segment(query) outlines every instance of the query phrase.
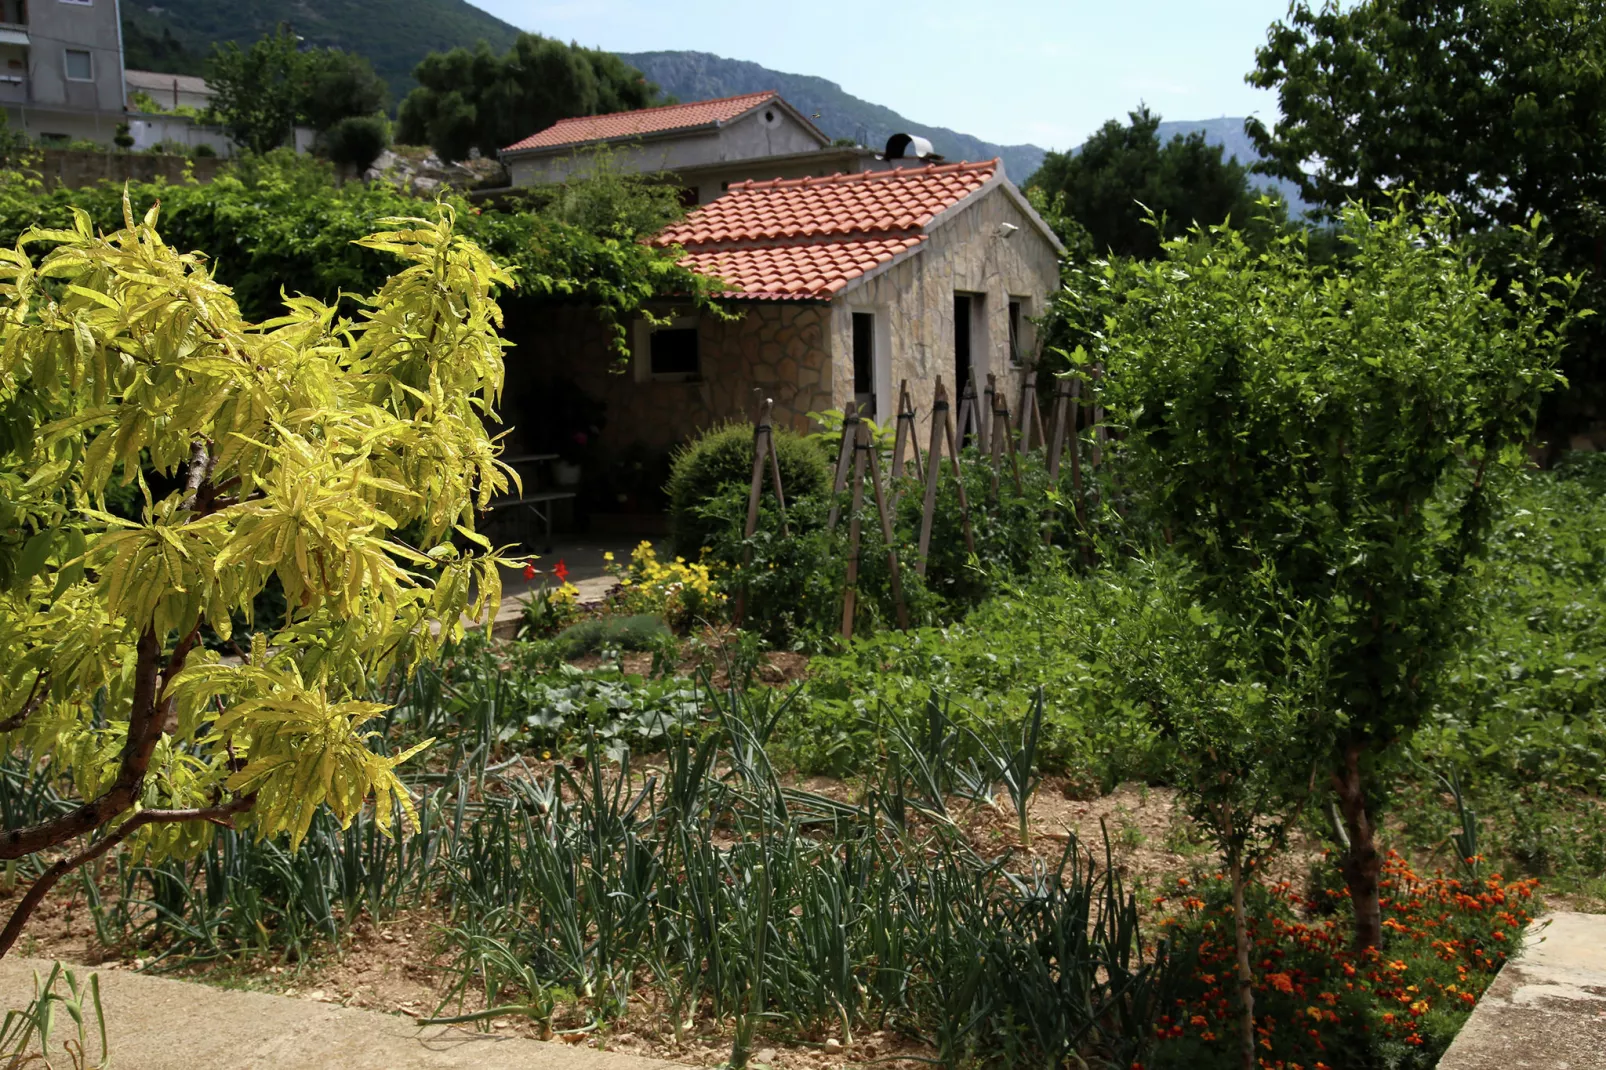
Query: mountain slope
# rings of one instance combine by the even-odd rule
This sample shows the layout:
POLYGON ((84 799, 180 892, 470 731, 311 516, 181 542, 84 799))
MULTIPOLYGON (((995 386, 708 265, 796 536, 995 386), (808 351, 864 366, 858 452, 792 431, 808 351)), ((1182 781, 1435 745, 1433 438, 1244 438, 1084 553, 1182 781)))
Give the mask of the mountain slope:
POLYGON ((831 138, 852 138, 872 148, 882 147, 891 134, 901 132, 927 137, 936 151, 951 160, 978 160, 1002 156, 1008 175, 1019 184, 1039 167, 1045 151, 1036 145, 999 145, 943 127, 929 126, 908 120, 891 109, 857 98, 825 78, 774 71, 755 63, 691 51, 622 53, 620 57, 640 70, 666 92, 685 102, 773 89, 809 117, 831 138))
POLYGON ((463 0, 122 0, 126 65, 130 68, 201 74, 213 43, 234 41, 246 46, 285 22, 310 45, 338 47, 365 55, 389 86, 396 102, 412 87, 411 71, 426 53, 486 41, 498 52, 507 50, 520 30, 463 0))

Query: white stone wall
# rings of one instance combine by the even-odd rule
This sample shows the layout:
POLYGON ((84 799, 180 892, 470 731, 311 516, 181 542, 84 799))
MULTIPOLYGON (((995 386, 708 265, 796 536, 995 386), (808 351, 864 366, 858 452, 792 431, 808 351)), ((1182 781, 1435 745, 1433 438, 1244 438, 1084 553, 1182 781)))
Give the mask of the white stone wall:
POLYGON ((1012 417, 1018 407, 1022 378, 1035 355, 1036 333, 1025 317, 1041 317, 1059 282, 1058 252, 1000 186, 938 226, 917 253, 844 292, 832 303, 831 342, 834 408, 853 398, 852 312, 869 311, 886 320, 890 357, 885 381, 876 385, 886 398, 879 406, 883 423, 895 404, 899 382, 907 377, 924 438, 937 375, 941 375, 957 416, 959 387, 954 381, 954 297, 957 292, 980 295, 980 304, 972 303, 972 365, 981 386, 988 372, 996 374, 1001 388, 1008 388, 1012 417), (1027 358, 1018 368, 1009 361, 1008 302, 1023 299, 1022 346, 1027 358), (1001 223, 1017 228, 1008 238, 999 235, 1001 223))

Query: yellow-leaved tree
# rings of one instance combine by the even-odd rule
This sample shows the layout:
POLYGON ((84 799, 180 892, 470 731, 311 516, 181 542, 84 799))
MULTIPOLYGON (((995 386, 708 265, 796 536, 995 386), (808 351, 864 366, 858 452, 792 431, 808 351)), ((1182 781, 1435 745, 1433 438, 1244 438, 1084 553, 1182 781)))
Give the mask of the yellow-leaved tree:
POLYGON ((415 754, 377 755, 363 726, 384 708, 364 699, 381 679, 431 656, 501 597, 495 552, 475 528, 475 515, 508 481, 487 426, 503 384, 503 346, 492 288, 511 279, 477 246, 455 235, 449 209, 430 219, 387 219, 362 245, 406 262, 376 295, 356 298, 355 321, 311 298, 289 298, 283 317, 251 325, 199 255, 170 249, 158 235, 156 207, 137 221, 124 201, 125 229, 100 237, 80 212, 73 230, 32 230, 0 255, 0 748, 44 766, 82 800, 60 816, 0 833, 0 859, 56 853, 0 933, 0 956, 11 947, 32 910, 61 876, 124 841, 157 858, 196 852, 221 823, 300 841, 320 805, 346 822, 369 804, 386 830, 394 811, 416 820, 394 767, 415 754), (201 641, 208 631, 223 640, 275 576, 289 605, 283 628, 224 658, 201 641))

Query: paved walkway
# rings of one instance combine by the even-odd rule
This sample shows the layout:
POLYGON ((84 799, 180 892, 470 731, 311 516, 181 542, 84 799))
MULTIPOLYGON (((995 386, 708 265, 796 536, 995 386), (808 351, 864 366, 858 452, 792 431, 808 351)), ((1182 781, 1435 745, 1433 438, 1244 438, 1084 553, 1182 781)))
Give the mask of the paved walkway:
POLYGON ((1601 1070, 1606 1067, 1606 916, 1559 912, 1538 919, 1529 929, 1523 952, 1505 965, 1439 1063, 1438 1070, 1601 1070))
POLYGON ((519 569, 503 569, 503 599, 493 627, 494 634, 506 638, 515 634, 522 619, 524 605, 530 591, 544 583, 554 583, 548 574, 561 560, 567 572, 568 581, 579 589, 581 603, 600 602, 614 585, 614 578, 606 571, 608 564, 603 554, 612 553, 616 564, 627 564, 636 546, 645 538, 655 543, 662 554, 667 549, 667 539, 661 536, 621 535, 558 535, 550 553, 538 555, 535 566, 542 573, 533 580, 526 580, 519 569))
MULTIPOLYGON (((99 976, 108 1029, 111 1064, 118 1070, 493 1070, 665 1070, 677 1064, 561 1044, 440 1027, 421 1029, 402 1017, 260 993, 223 989, 118 970, 100 970, 99 976)), ((34 997, 34 970, 47 977, 52 964, 13 955, 0 960, 0 1008, 21 1009, 34 997)), ((64 1039, 72 1024, 65 1014, 57 1013, 57 1038, 64 1039)), ((98 1036, 90 1041, 90 1056, 98 1056, 98 1036)), ((74 968, 81 979, 93 970, 74 968)))

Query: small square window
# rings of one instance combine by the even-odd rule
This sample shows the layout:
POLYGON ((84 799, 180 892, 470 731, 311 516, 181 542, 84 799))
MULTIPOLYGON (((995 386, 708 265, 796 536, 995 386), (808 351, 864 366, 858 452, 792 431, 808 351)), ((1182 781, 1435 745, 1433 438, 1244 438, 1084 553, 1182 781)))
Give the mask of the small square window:
POLYGON ((82 81, 93 81, 93 65, 91 53, 87 50, 67 49, 65 53, 65 77, 71 80, 82 81))
POLYGON ((665 376, 688 377, 699 373, 698 332, 696 326, 657 329, 652 332, 650 340, 650 372, 654 377, 665 376))
POLYGON ((80 6, 92 6, 95 0, 60 0, 61 3, 74 4, 80 6))

